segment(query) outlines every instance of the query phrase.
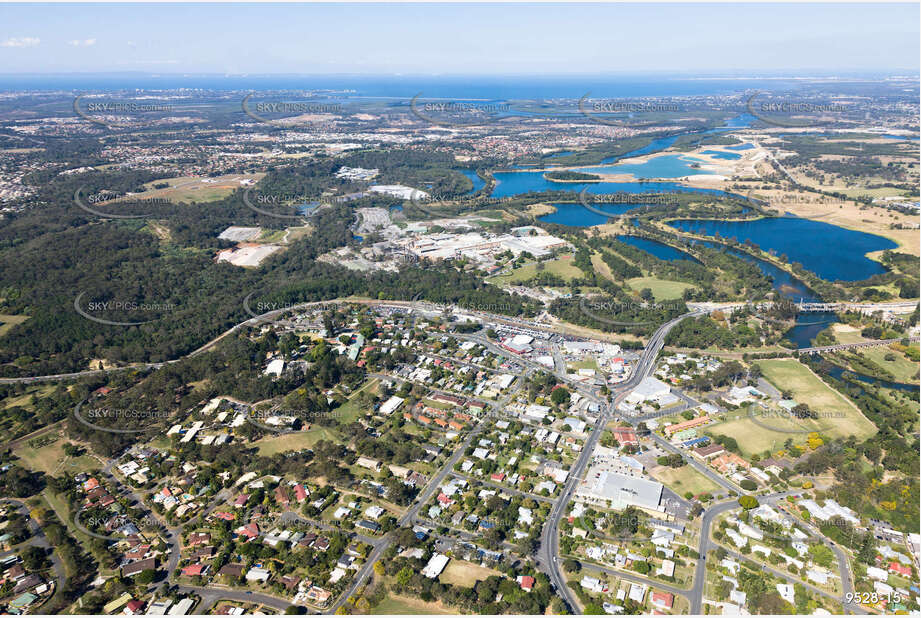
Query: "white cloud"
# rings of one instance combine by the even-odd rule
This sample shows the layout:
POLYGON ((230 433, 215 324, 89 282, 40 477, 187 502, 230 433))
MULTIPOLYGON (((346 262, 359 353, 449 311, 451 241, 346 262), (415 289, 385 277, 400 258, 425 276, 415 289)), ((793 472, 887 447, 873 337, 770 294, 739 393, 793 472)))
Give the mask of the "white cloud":
POLYGON ((0 42, 0 47, 13 48, 33 47, 39 45, 40 39, 36 37, 12 37, 0 42))
POLYGON ((72 46, 79 47, 87 47, 95 45, 97 39, 93 38, 82 40, 73 40, 68 43, 72 46))

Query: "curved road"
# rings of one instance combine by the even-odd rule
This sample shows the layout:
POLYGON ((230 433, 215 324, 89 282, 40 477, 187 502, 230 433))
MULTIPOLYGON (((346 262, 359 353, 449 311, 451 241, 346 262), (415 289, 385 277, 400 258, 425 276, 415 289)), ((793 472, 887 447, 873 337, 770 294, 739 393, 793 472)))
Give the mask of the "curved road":
POLYGON ((60 559, 39 525, 31 516, 25 501, 13 498, 0 498, 0 503, 14 504, 27 519, 31 534, 30 538, 7 551, 0 554, 0 559, 12 554, 16 554, 26 547, 33 546, 52 551, 48 556, 55 575, 55 594, 64 587, 67 581, 66 572, 60 559))
MULTIPOLYGON (((740 508, 736 498, 712 506, 705 511, 702 518, 698 551, 699 556, 695 570, 694 579, 690 597, 690 614, 701 614, 706 574, 706 561, 708 553, 721 546, 710 539, 710 530, 716 517, 728 511, 740 508)), ((843 593, 840 598, 829 593, 806 582, 801 581, 789 574, 765 565, 759 565, 765 570, 780 578, 792 583, 798 583, 821 595, 831 598, 841 603, 846 611, 852 613, 867 614, 865 610, 856 604, 845 602, 844 595, 854 592, 846 555, 839 547, 804 524, 797 522, 809 530, 814 538, 824 539, 838 559, 843 593)), ((759 502, 770 503, 800 492, 790 491, 761 496, 759 502)), ((731 550, 726 551, 738 559, 748 560, 748 557, 731 550)))

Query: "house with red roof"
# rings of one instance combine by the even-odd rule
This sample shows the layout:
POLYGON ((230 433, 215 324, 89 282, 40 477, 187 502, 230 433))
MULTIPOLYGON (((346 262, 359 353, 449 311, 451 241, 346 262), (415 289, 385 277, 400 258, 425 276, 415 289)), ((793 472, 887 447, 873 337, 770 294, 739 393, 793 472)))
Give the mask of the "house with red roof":
POLYGON ((243 536, 250 540, 259 537, 259 526, 255 523, 249 523, 239 528, 235 531, 238 535, 243 536))
POLYGON ((295 484, 294 489, 296 501, 299 503, 303 503, 307 498, 309 494, 305 488, 300 484, 295 484))
POLYGON ((206 567, 203 564, 197 563, 184 567, 182 570, 183 575, 190 576, 201 576, 204 572, 206 567))
POLYGON ((149 544, 139 544, 132 550, 124 554, 125 558, 130 561, 135 561, 142 560, 149 555, 151 547, 149 544))
POLYGON ((619 427, 611 429, 611 432, 614 438, 622 445, 638 445, 639 443, 636 432, 633 428, 623 428, 619 427))
POLYGON ((668 610, 672 608, 674 600, 673 594, 665 592, 653 592, 651 596, 651 601, 652 605, 658 608, 668 610))
POLYGON ((888 568, 889 572, 897 574, 901 576, 910 578, 912 573, 910 567, 901 565, 901 564, 895 561, 889 562, 888 568))
POLYGON ((518 576, 517 581, 523 591, 530 592, 535 584, 535 577, 524 575, 526 576, 518 576))

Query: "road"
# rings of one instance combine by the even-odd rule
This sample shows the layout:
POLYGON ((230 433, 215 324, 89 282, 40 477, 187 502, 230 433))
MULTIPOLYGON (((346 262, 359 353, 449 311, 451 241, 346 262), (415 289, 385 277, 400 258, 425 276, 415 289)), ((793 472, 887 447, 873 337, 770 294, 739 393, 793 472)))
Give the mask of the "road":
MULTIPOLYGON (((289 306, 255 315, 233 326, 195 350, 176 359, 153 363, 136 363, 129 366, 66 373, 8 378, 0 378, 0 384, 27 383, 68 380, 133 370, 154 369, 202 354, 212 348, 225 338, 243 328, 271 322, 284 314, 334 304, 353 304, 396 308, 413 310, 418 308, 418 301, 389 301, 354 299, 334 299, 330 300, 309 302, 289 306)), ((480 311, 465 310, 465 312, 498 324, 546 330, 557 332, 562 327, 551 325, 537 324, 521 318, 515 319, 507 316, 480 311)))
MULTIPOLYGON (((701 614, 704 589, 706 578, 706 559, 709 552, 720 546, 710 538, 711 528, 714 520, 720 515, 728 511, 740 508, 736 498, 710 506, 703 514, 700 533, 699 556, 695 570, 694 581, 690 595, 690 614, 701 614)), ((800 522, 803 527, 807 527, 814 537, 822 539, 832 548, 838 558, 842 584, 843 596, 837 597, 808 583, 800 580, 787 573, 765 565, 759 565, 765 570, 789 582, 801 584, 817 593, 841 602, 847 612, 864 614, 868 613, 858 605, 844 602, 844 595, 854 591, 846 556, 842 550, 829 540, 819 535, 810 527, 800 522)), ((761 496, 758 500, 763 503, 774 503, 798 492, 791 491, 761 496)), ((749 557, 727 549, 728 553, 741 560, 748 560, 749 557)))
POLYGON ((476 477, 456 472, 451 472, 452 476, 466 480, 470 482, 493 488, 502 493, 519 495, 525 497, 538 501, 552 503, 556 500, 551 497, 538 495, 512 488, 496 483, 476 477))
POLYGON ((38 523, 32 518, 25 502, 14 498, 0 498, 0 503, 15 505, 22 515, 27 518, 31 534, 30 538, 8 551, 0 553, 0 558, 4 558, 12 554, 17 554, 23 549, 31 546, 38 547, 51 552, 47 554, 51 563, 55 579, 55 593, 63 588, 67 581, 66 573, 63 564, 38 523))
POLYGON ((686 589, 678 588, 669 584, 656 581, 638 575, 630 572, 584 561, 580 561, 582 570, 590 570, 613 575, 623 580, 641 584, 646 584, 673 594, 674 595, 687 596, 691 589, 686 589))
POLYGON ((577 599, 567 585, 559 563, 559 524, 566 511, 567 505, 584 471, 612 413, 612 408, 630 391, 653 372, 658 354, 661 350, 668 332, 684 318, 702 316, 703 312, 695 311, 678 317, 660 326, 651 337, 629 378, 615 388, 612 405, 606 411, 602 410, 591 434, 583 446, 581 454, 571 468, 561 496, 555 504, 542 531, 540 548, 538 554, 538 562, 549 575, 553 585, 572 612, 580 612, 580 606, 577 599))
MULTIPOLYGON (((435 493, 469 446, 474 437, 480 433, 483 427, 482 422, 471 431, 466 438, 442 467, 437 474, 432 477, 412 505, 398 521, 398 528, 412 523, 419 511, 435 493)), ((390 544, 391 534, 376 541, 372 550, 367 559, 346 590, 340 595, 339 599, 326 610, 323 614, 333 614, 346 603, 346 601, 360 589, 373 571, 373 566, 390 544)))
MULTIPOLYGON (((485 413, 480 420, 441 468, 428 482, 411 506, 398 521, 398 528, 413 524, 417 520, 419 511, 433 496, 453 469, 475 437, 483 431, 486 419, 490 418, 491 414, 485 413)), ((337 601, 325 610, 323 614, 334 614, 353 595, 362 587, 373 571, 373 566, 390 544, 392 535, 389 534, 375 542, 372 550, 367 560, 362 566, 347 589, 341 594, 337 601)), ((492 412, 503 409, 522 386, 524 380, 518 380, 514 388, 499 401, 488 403, 492 412)))
POLYGON ((228 600, 241 603, 259 603, 275 609, 282 613, 293 604, 289 600, 261 593, 236 590, 217 586, 201 587, 181 585, 177 586, 178 592, 188 595, 194 594, 200 597, 201 601, 195 609, 196 614, 204 614, 213 607, 219 600, 228 600))
POLYGON ((874 340, 870 341, 817 347, 800 348, 796 351, 801 354, 820 354, 827 352, 841 351, 873 347, 888 346, 902 341, 906 339, 912 342, 916 342, 920 339, 917 337, 906 337, 905 338, 878 340, 874 340))
MULTIPOLYGON (((143 512, 143 518, 152 521, 156 521, 164 532, 162 536, 169 547, 169 556, 163 567, 167 576, 155 588, 159 589, 167 585, 172 574, 177 567, 180 559, 181 549, 180 544, 182 527, 170 527, 167 523, 151 510, 147 508, 142 497, 129 486, 121 482, 111 471, 118 459, 111 459, 101 471, 100 475, 105 477, 113 486, 121 488, 121 493, 131 498, 134 502, 137 509, 143 512)), ((74 525, 86 532, 79 520, 79 514, 77 514, 74 521, 74 525)))
POLYGON ((692 589, 689 597, 690 605, 689 614, 702 614, 702 604, 706 575, 706 561, 708 552, 716 547, 710 538, 710 529, 714 520, 720 514, 738 507, 738 502, 735 498, 728 501, 716 504, 708 508, 702 515, 698 552, 699 556, 696 564, 692 589))

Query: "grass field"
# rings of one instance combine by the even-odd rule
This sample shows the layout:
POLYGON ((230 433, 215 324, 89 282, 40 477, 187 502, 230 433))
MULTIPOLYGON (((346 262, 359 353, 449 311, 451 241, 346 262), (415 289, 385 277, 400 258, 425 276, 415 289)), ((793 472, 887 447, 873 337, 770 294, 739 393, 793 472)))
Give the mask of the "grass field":
POLYGON ((693 285, 687 283, 658 279, 654 277, 639 277, 626 280, 626 282, 630 288, 636 291, 640 291, 645 288, 651 289, 656 301, 680 299, 685 289, 693 288, 693 285))
POLYGON ((370 614, 379 615, 424 615, 428 614, 443 615, 448 615, 456 613, 444 607, 441 603, 429 603, 418 599, 396 595, 390 593, 384 600, 371 610, 370 614))
POLYGON ((32 410, 32 405, 31 401, 33 394, 41 398, 46 397, 52 393, 55 389, 55 385, 44 385, 40 386, 29 386, 24 394, 6 399, 3 406, 6 409, 19 406, 27 410, 32 410))
MULTIPOLYGON (((260 455, 268 456, 287 451, 295 451, 313 447, 319 440, 341 441, 343 437, 335 428, 312 424, 309 430, 285 434, 268 436, 254 442, 260 455)), ((347 425, 368 411, 358 404, 358 395, 365 391, 374 392, 380 380, 372 379, 350 395, 348 401, 335 410, 337 422, 341 425, 347 425)))
POLYGON ((895 377, 897 381, 918 384, 918 379, 919 369, 918 364, 913 362, 900 352, 893 349, 887 346, 878 346, 880 347, 866 348, 859 351, 862 356, 888 371, 895 377), (885 359, 888 354, 894 354, 895 360, 890 361, 885 359))
POLYGON ((835 323, 832 328, 834 335, 839 342, 845 344, 862 342, 867 340, 860 335, 860 331, 854 327, 845 324, 835 323))
POLYGON ((4 335, 15 326, 24 322, 31 316, 19 315, 0 314, 0 336, 4 335))
POLYGON ((341 424, 345 425, 354 421, 360 416, 369 411, 368 409, 364 409, 359 405, 358 400, 359 394, 363 392, 376 393, 379 380, 375 378, 367 382, 351 394, 346 402, 335 411, 337 415, 337 421, 341 424))
POLYGON ((27 442, 15 449, 14 454, 22 460, 23 464, 31 470, 43 472, 50 475, 55 475, 65 472, 71 477, 82 472, 88 473, 101 467, 97 460, 85 454, 75 458, 67 457, 62 450, 66 440, 60 438, 54 442, 36 449, 29 446, 27 442))
MULTIPOLYGON (((567 255, 555 260, 544 262, 544 272, 556 275, 565 280, 570 280, 574 278, 580 278, 584 276, 583 272, 578 268, 572 265, 572 255, 567 255)), ((537 267, 537 263, 532 263, 516 269, 510 273, 492 277, 487 280, 493 283, 502 284, 515 283, 530 279, 538 273, 537 267)))
POLYGON ((265 437, 253 443, 258 449, 259 456, 271 456, 283 452, 300 450, 313 447, 319 440, 339 441, 340 437, 336 431, 330 428, 314 425, 309 430, 275 436, 265 437))
POLYGON ((616 282, 615 278, 608 265, 603 260, 602 254, 598 253, 593 253, 591 257, 591 261, 595 271, 607 279, 613 282, 616 282))
POLYGON ((594 358, 589 358, 589 359, 581 361, 567 363, 567 366, 576 370, 583 369, 592 369, 597 371, 600 369, 597 362, 594 358))
POLYGON ((436 409, 443 410, 450 410, 456 407, 452 404, 437 401, 427 398, 423 398, 422 401, 425 405, 436 409))
MULTIPOLYGON (((67 529, 70 535, 79 542, 88 554, 95 555, 92 549, 93 545, 92 543, 93 539, 86 534, 76 528, 73 522, 74 517, 64 499, 59 495, 53 492, 49 489, 45 489, 41 495, 49 506, 55 513, 60 521, 67 529)), ((111 576, 114 571, 104 568, 100 568, 99 575, 106 576, 111 576)), ((69 561, 63 561, 66 569, 69 561)), ((68 573, 68 576, 73 576, 73 573, 68 573)))
POLYGON ((679 495, 683 496, 689 491, 696 495, 703 493, 710 493, 720 490, 718 486, 689 465, 685 465, 680 468, 672 468, 665 466, 660 466, 650 469, 649 473, 656 480, 665 485, 679 495))
MULTIPOLYGON (((919 369, 918 364, 912 361, 901 352, 886 346, 880 346, 858 350, 861 355, 893 374, 897 381, 917 383, 919 369), (895 354, 895 361, 889 361, 885 359, 887 354, 895 354)), ((835 336, 840 343, 855 343, 868 340, 860 335, 860 331, 843 324, 836 324, 833 328, 835 336)))
POLYGON ((711 433, 727 435, 735 438, 744 454, 749 455, 767 450, 777 450, 790 437, 797 444, 804 443, 808 432, 815 431, 832 438, 843 438, 854 434, 860 441, 876 433, 876 427, 853 405, 842 395, 829 387, 806 367, 794 359, 773 359, 758 361, 765 378, 780 390, 790 390, 797 402, 806 404, 819 415, 819 419, 799 420, 783 417, 759 418, 758 423, 750 417, 747 408, 734 413, 729 420, 707 427, 711 433))
POLYGON ((148 189, 139 197, 143 200, 148 200, 153 198, 166 199, 173 202, 198 203, 216 201, 223 198, 241 188, 240 179, 260 180, 265 176, 263 172, 253 174, 235 174, 220 176, 207 179, 215 182, 203 182, 204 178, 194 177, 183 177, 163 179, 150 182, 145 185, 148 189), (153 189, 154 185, 168 183, 170 187, 159 189, 153 189))
POLYGON ((479 581, 484 580, 493 575, 503 575, 498 571, 483 567, 469 562, 458 560, 452 560, 439 577, 440 582, 471 588, 479 581))

